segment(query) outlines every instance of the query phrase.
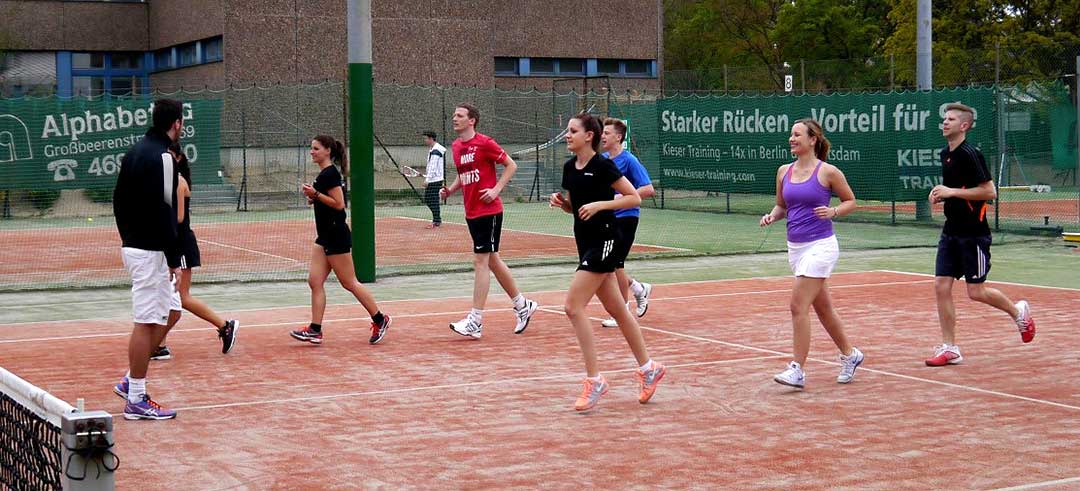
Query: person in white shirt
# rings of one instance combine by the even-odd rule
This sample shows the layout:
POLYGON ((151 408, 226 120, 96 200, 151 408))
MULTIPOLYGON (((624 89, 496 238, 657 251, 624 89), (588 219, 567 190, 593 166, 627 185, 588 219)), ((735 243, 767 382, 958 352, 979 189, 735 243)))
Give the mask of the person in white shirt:
POLYGON ((430 229, 439 227, 441 223, 439 192, 444 184, 444 168, 446 148, 436 141, 436 133, 429 131, 423 133, 426 144, 429 148, 425 178, 425 188, 424 201, 431 211, 433 216, 432 223, 426 227, 430 229))

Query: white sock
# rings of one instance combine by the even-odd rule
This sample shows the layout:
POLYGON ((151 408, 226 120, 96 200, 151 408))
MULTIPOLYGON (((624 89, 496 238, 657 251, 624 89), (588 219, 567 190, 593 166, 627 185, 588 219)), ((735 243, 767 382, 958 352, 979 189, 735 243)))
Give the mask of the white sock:
POLYGON ((644 293, 644 288, 642 284, 635 279, 631 279, 630 288, 634 295, 639 296, 644 293))
POLYGON ((477 324, 482 324, 482 310, 480 309, 472 308, 469 315, 477 324))
POLYGON ((131 403, 138 403, 142 401, 142 397, 146 392, 146 378, 133 378, 129 377, 128 400, 131 403))
POLYGON ((128 370, 125 374, 125 376, 123 377, 130 379, 130 370, 128 370))
POLYGON ((650 358, 645 364, 641 365, 640 370, 642 371, 646 371, 652 367, 653 362, 650 358))
POLYGON ((595 382, 599 382, 602 380, 602 376, 600 375, 599 375, 595 377, 589 377, 587 376, 585 377, 595 382))
POLYGON ((516 310, 522 310, 526 305, 526 300, 522 293, 512 299, 513 305, 516 310))

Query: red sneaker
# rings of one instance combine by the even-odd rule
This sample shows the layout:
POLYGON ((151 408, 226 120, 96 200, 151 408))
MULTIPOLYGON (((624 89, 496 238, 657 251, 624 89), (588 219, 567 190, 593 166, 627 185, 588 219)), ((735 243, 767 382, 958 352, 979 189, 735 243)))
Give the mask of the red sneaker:
POLYGON ((1021 300, 1015 305, 1019 312, 1015 321, 1021 336, 1023 343, 1028 343, 1032 341, 1035 336, 1036 330, 1036 326, 1031 314, 1029 305, 1027 301, 1021 300))
POLYGON ((954 364, 960 364, 963 360, 963 358, 958 347, 959 346, 943 344, 937 348, 935 355, 934 356, 924 361, 927 366, 944 366, 954 364))

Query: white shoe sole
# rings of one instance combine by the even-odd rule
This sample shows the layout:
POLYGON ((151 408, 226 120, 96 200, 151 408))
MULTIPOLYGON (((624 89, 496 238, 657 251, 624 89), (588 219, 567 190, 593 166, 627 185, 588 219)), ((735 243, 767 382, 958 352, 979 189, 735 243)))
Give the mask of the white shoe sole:
POLYGON ((538 303, 532 301, 528 301, 526 307, 528 311, 524 324, 520 326, 515 326, 514 334, 519 334, 523 333, 527 328, 531 320, 531 318, 538 309, 539 307, 538 303))

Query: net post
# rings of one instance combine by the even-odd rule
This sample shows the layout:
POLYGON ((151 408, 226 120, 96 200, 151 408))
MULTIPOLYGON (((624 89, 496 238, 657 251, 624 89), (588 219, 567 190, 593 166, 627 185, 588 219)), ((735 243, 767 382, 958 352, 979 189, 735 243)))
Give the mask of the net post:
POLYGON ((61 483, 63 491, 115 491, 115 472, 119 465, 119 459, 112 450, 115 443, 112 416, 106 411, 70 412, 61 416, 61 463, 63 472, 61 483))
POLYGON ((352 158, 353 165, 348 178, 351 183, 353 256, 354 266, 358 280, 362 282, 373 282, 376 278, 374 171, 373 95, 371 30, 371 0, 348 0, 347 5, 349 112, 349 154, 352 158))

